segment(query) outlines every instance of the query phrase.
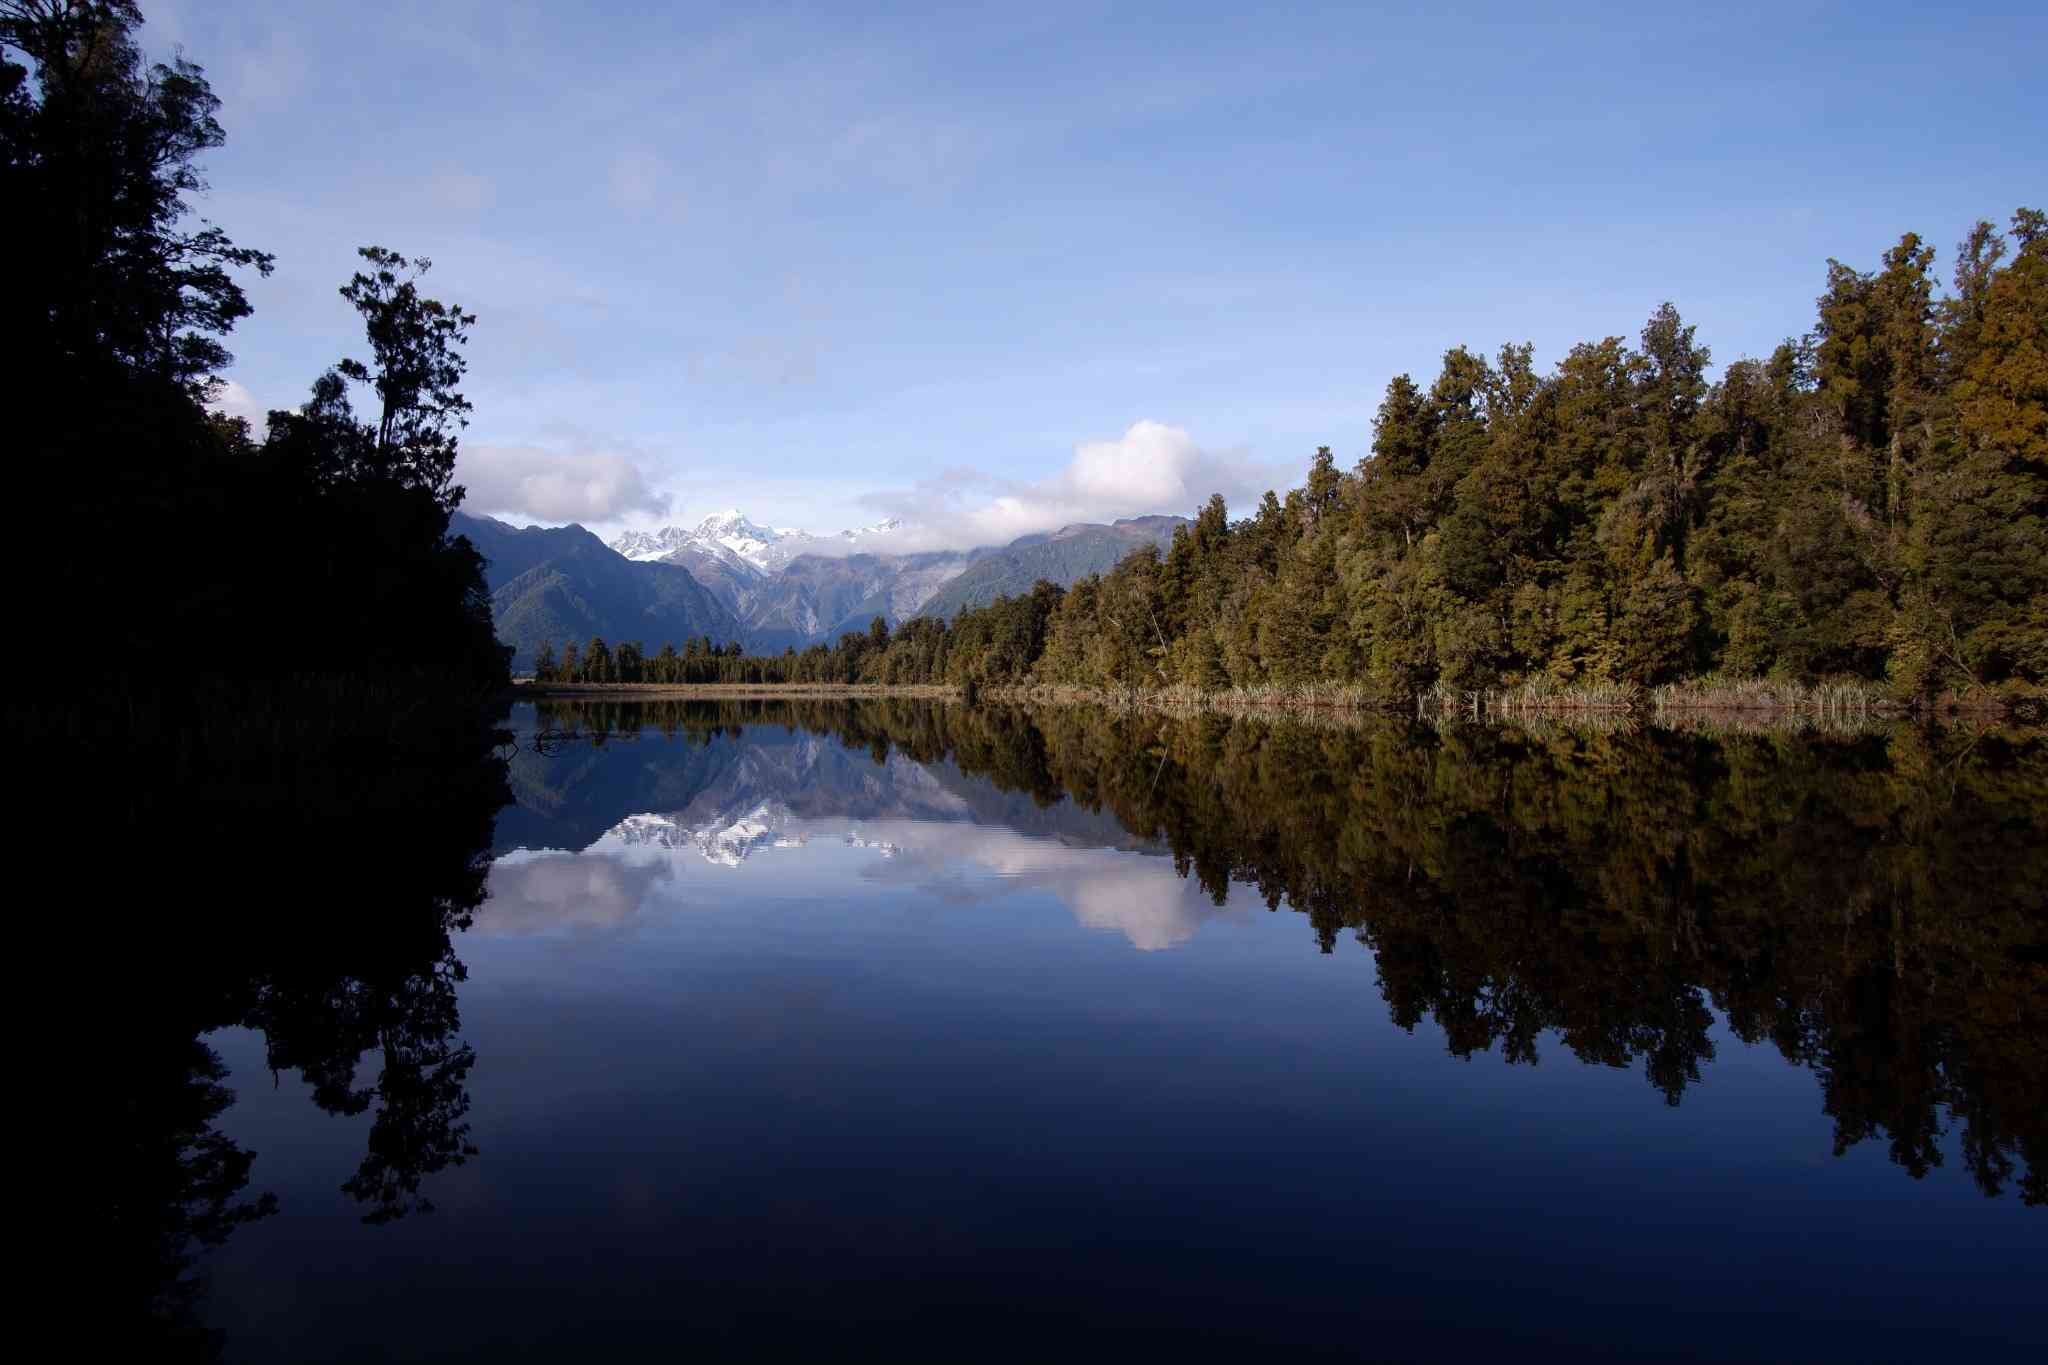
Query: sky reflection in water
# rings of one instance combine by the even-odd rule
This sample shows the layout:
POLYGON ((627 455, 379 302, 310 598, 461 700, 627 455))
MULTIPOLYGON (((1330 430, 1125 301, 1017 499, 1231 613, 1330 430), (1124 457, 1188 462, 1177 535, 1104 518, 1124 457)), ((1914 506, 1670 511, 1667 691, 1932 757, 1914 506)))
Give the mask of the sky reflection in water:
POLYGON ((291 1075, 272 1088, 255 1033, 214 1033, 240 1096, 221 1128, 260 1154, 254 1184, 278 1194, 283 1212, 242 1230, 214 1259, 213 1315, 236 1359, 339 1359, 378 1343, 400 1356, 858 1349, 896 1358, 1170 1347, 1204 1353, 1255 1345, 1442 1358, 1511 1349, 1683 1357, 1903 1358, 2048 1345, 2033 1299, 2047 1265, 2039 1210, 1981 1194, 1954 1159, 1914 1182, 1872 1141, 1838 1155, 1813 1072, 1733 1036, 1718 1008, 1706 1026, 1711 1057, 1674 1107, 1644 1082, 1644 1061, 1585 1066, 1553 1031, 1521 1066, 1488 1049, 1460 1058, 1434 1016, 1399 1025, 1373 953, 1341 939, 1325 954, 1303 916, 1236 882, 1218 904, 1154 837, 1071 800, 1037 801, 947 757, 876 756, 843 736, 760 723, 670 739, 654 731, 534 746, 529 716, 482 908, 462 937, 461 1030, 480 1058, 469 1080, 474 1161, 433 1177, 437 1213, 370 1228, 336 1191, 360 1154, 365 1121, 321 1115, 291 1075))

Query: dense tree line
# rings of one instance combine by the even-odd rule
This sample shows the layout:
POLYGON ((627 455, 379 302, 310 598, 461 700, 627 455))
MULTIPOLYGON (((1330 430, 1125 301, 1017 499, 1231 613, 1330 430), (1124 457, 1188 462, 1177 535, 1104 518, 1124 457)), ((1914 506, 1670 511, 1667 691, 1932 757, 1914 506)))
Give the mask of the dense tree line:
POLYGON ((552 642, 545 642, 536 656, 534 680, 545 683, 702 685, 713 684, 825 684, 945 682, 946 661, 959 632, 932 618, 914 618, 892 631, 883 617, 875 617, 867 631, 845 633, 832 645, 817 643, 800 652, 792 648, 777 656, 749 656, 739 642, 716 645, 707 636, 687 641, 680 650, 671 642, 651 655, 638 640, 610 645, 600 635, 581 645, 571 642, 558 655, 552 642))
POLYGON ((2037 688, 2048 681, 2048 219, 2022 208, 2005 234, 1981 222, 1959 247, 1948 291, 1936 289, 1934 251, 1910 233, 1870 272, 1830 261, 1813 331, 1761 360, 1739 359, 1710 381, 1710 351, 1668 303, 1651 317, 1634 346, 1615 336, 1577 346, 1547 375, 1524 343, 1487 357, 1455 347, 1427 387, 1403 374, 1388 384, 1367 456, 1345 470, 1328 448, 1317 451, 1303 485, 1238 519, 1214 496, 1162 554, 1147 548, 1063 591, 1048 583, 940 626, 921 620, 786 659, 720 664, 749 680, 1044 683, 1115 689, 1350 684, 1392 701, 1441 686, 1463 689, 1541 682, 1654 684, 1705 674, 1881 681, 1906 698, 1952 690, 2037 688))
POLYGON ((29 515, 18 525, 17 552, 56 580, 18 593, 38 639, 66 662, 67 677, 117 693, 164 692, 193 677, 407 677, 419 690, 473 695, 503 686, 508 660, 493 638, 481 563, 467 542, 449 535, 449 514, 463 495, 450 476, 467 405, 459 391, 469 314, 421 295, 417 280, 428 264, 374 247, 341 293, 362 315, 370 354, 340 361, 317 379, 303 407, 270 415, 265 434, 208 411, 229 358, 223 339, 251 309, 237 272, 270 273, 273 259, 191 214, 189 198, 205 188, 198 158, 223 141, 218 100, 195 62, 145 60, 134 0, 0 0, 0 183, 7 258, 18 265, 5 296, 13 432, 29 515), (367 392, 373 407, 360 417, 351 400, 367 392))
POLYGON ((1352 681, 1385 696, 1541 680, 1656 683, 1704 673, 1883 679, 1905 694, 2048 681, 2048 235, 2041 212, 2020 210, 2009 239, 1980 223, 1960 249, 1951 293, 1936 297, 1932 251, 1909 233, 1870 274, 1831 262, 1813 333, 1708 381, 1709 352, 1669 304, 1653 314, 1634 348, 1615 337, 1577 346, 1551 374, 1538 374, 1528 345, 1503 347, 1491 361, 1458 347, 1427 388, 1397 376, 1378 410, 1371 453, 1348 472, 1319 450, 1304 485, 1235 523, 1213 498, 1164 556, 1139 555, 1062 597, 1032 674, 1045 682, 1202 685, 1352 681))

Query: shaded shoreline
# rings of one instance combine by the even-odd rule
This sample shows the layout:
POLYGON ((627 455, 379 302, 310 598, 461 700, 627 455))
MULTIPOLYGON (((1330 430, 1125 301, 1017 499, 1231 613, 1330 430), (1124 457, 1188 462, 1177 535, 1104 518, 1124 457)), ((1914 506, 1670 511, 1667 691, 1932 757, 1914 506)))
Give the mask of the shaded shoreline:
POLYGON ((979 698, 1006 703, 1119 706, 1172 711, 1413 714, 1433 719, 1602 716, 1655 722, 1666 717, 1764 719, 1834 723, 1966 718, 2038 720, 2044 717, 2044 698, 2016 694, 1946 695, 1929 700, 1902 701, 1869 684, 1807 685, 1748 680, 1689 680, 1649 690, 1620 686, 1536 687, 1459 691, 1442 687, 1406 700, 1388 700, 1351 686, 1323 684, 1204 691, 1185 687, 1128 690, 1049 685, 963 687, 951 684, 722 683, 714 684, 606 683, 541 683, 523 679, 512 686, 516 699, 596 697, 643 699, 905 698, 957 701, 979 698))
POLYGON ((735 683, 705 684, 621 683, 542 683, 516 679, 511 690, 516 700, 604 697, 631 699, 696 699, 709 700, 771 698, 843 698, 886 697, 958 700, 963 695, 960 687, 944 684, 893 685, 889 684, 735 683))

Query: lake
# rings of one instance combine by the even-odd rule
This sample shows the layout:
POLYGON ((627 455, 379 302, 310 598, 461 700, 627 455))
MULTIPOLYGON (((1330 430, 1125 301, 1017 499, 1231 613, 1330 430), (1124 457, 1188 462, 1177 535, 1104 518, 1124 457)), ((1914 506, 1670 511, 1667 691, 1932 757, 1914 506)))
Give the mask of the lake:
POLYGON ((134 1274, 187 1288, 190 1337, 240 1361, 818 1356, 963 1359, 1274 1351, 1370 1358, 1497 1356, 1841 1360, 2019 1357, 2048 1346, 2048 740, 2020 730, 1443 725, 1385 716, 1347 723, 880 701, 522 705, 496 766, 449 774, 422 763, 351 791, 297 792, 180 827, 170 867, 208 887, 212 911, 151 930, 160 960, 132 1121, 153 1146, 130 1210, 154 1242, 134 1274))

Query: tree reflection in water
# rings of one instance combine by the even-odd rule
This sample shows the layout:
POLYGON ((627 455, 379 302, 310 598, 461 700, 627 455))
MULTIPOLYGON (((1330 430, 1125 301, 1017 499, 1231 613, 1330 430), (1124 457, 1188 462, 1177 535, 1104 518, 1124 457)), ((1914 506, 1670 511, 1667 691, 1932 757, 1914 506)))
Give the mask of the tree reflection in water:
POLYGON ((2048 741, 2038 731, 1884 728, 1845 734, 1416 723, 1383 717, 1350 724, 1083 708, 956 707, 907 702, 599 703, 543 703, 538 725, 564 740, 656 732, 702 744, 757 723, 829 732, 851 749, 951 763, 1003 790, 1110 814, 1133 837, 1162 844, 1220 905, 1233 879, 1303 914, 1324 953, 1348 935, 1373 952, 1390 1016, 1405 1029, 1433 1017, 1457 1056, 1492 1050, 1533 1065, 1547 1036, 1587 1064, 1638 1066, 1674 1106, 1713 1060, 1715 1012, 1744 1043, 1768 1043, 1818 1077, 1838 1153, 1869 1138, 1887 1141, 1894 1162, 1917 1178, 1942 1162, 1942 1135, 1959 1126, 1961 1158, 1984 1193, 2048 1199, 2048 741))
MULTIPOLYGON (((375 1223, 431 1208, 426 1178, 473 1155, 465 1119, 473 1051, 460 1040, 456 989, 464 974, 452 941, 482 902, 493 816, 508 798, 499 734, 483 731, 315 753, 229 748, 120 754, 117 860, 99 856, 109 902, 129 910, 109 950, 128 1024, 120 1047, 145 1063, 123 1078, 116 1119, 123 1146, 112 1165, 109 1213, 125 1334, 150 1339, 154 1354, 206 1358, 220 1350, 218 1335, 202 1328, 203 1250, 277 1207, 271 1195, 249 1192, 257 1154, 239 1147, 213 1127, 235 1098, 204 1033, 234 1024, 262 1031, 271 1068, 302 1073, 319 1107, 339 1115, 370 1115, 366 1151, 344 1189, 375 1223)), ((74 810, 106 809, 105 791, 84 794, 74 810)), ((74 754, 78 781, 109 770, 74 754)))
MULTIPOLYGON (((1321 952, 1349 937, 1372 952, 1389 1015, 1406 1029, 1433 1018, 1459 1057, 1493 1049, 1532 1066, 1552 1039, 1584 1063, 1640 1067, 1662 1099, 1676 1105, 1714 1060, 1713 1023, 1815 1072, 1839 1151, 1874 1138, 1914 1177, 1940 1164, 1948 1131, 1982 1191, 2048 1202, 2048 964, 2048 743, 2035 733, 1886 729, 1844 736, 1421 725, 1385 718, 1347 725, 1069 708, 1041 710, 887 702, 544 704, 510 775, 524 805, 571 807, 606 759, 677 796, 676 766, 619 751, 629 745, 733 742, 763 723, 829 734, 865 760, 949 761, 995 809, 1021 792, 1050 815, 1110 817, 1139 844, 1162 849, 1219 904, 1234 881, 1302 914, 1321 952)), ((429 1177, 473 1154, 465 1118, 474 1052, 461 1041, 455 939, 482 903, 494 817, 510 796, 506 766, 487 733, 438 743, 306 756, 83 753, 51 809, 104 810, 107 771, 125 783, 113 820, 121 857, 105 858, 105 827, 72 828, 124 926, 112 951, 127 1017, 109 1222, 131 1322, 200 1355, 216 1345, 198 1325, 198 1253, 274 1207, 250 1188, 254 1158, 213 1127, 233 1098, 204 1033, 231 1024, 262 1030, 272 1068, 301 1072, 324 1110, 370 1117, 365 1154, 345 1189, 377 1223, 431 1206, 429 1177)), ((597 829, 653 805, 648 792, 622 787, 582 796, 597 829)))

